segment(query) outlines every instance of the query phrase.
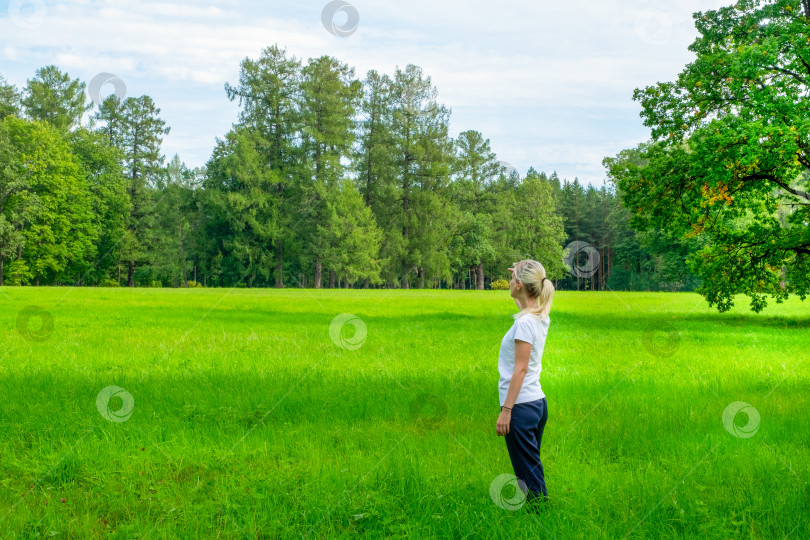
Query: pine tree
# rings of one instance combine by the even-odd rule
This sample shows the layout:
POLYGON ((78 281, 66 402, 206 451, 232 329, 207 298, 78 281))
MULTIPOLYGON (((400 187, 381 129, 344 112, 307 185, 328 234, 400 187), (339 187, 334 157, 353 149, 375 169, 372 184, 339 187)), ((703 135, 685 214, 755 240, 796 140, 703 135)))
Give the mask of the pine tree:
POLYGON ((343 176, 343 166, 340 160, 349 158, 354 138, 354 116, 360 97, 361 83, 354 79, 354 70, 332 57, 324 56, 316 59, 310 59, 308 65, 303 68, 301 86, 301 112, 303 125, 302 148, 308 168, 301 184, 302 198, 313 201, 309 211, 298 225, 306 253, 302 254, 302 260, 314 262, 314 288, 321 288, 324 263, 330 270, 330 287, 334 286, 335 272, 341 266, 339 261, 324 255, 344 246, 333 245, 334 239, 329 240, 318 231, 325 218, 329 196, 340 192, 336 189, 343 176))
POLYGON ((255 132, 258 137, 252 139, 262 166, 270 170, 274 181, 275 202, 278 206, 279 212, 273 224, 268 226, 274 236, 270 239, 273 248, 275 277, 275 287, 284 288, 285 245, 295 240, 294 230, 301 217, 300 212, 308 210, 311 201, 296 200, 296 190, 305 174, 305 167, 299 143, 301 137, 300 90, 301 65, 299 59, 287 57, 286 50, 275 45, 263 50, 259 60, 244 59, 241 64, 240 80, 237 86, 225 85, 226 92, 230 100, 237 100, 242 108, 239 118, 241 126, 255 132))
POLYGON ((495 253, 491 213, 494 208, 493 181, 504 172, 504 167, 498 162, 497 157, 491 150, 489 140, 483 138, 480 132, 469 130, 461 133, 454 143, 456 152, 453 169, 453 180, 452 189, 454 201, 464 215, 464 221, 460 225, 458 233, 463 240, 464 246, 462 259, 464 268, 473 268, 475 273, 476 289, 484 290, 485 265, 494 263, 495 253))
POLYGON ((250 286, 268 283, 274 267, 275 255, 273 249, 274 243, 280 236, 282 210, 278 187, 282 182, 280 170, 267 165, 268 143, 259 132, 245 127, 237 126, 226 135, 225 140, 219 140, 212 156, 207 165, 208 175, 204 185, 206 192, 205 203, 209 234, 216 234, 216 242, 211 248, 212 252, 221 253, 228 258, 224 263, 227 280, 234 284, 244 281, 250 286))
POLYGON ((149 96, 143 96, 136 98, 127 98, 119 107, 117 99, 112 95, 105 102, 95 119, 106 123, 99 130, 109 138, 110 142, 122 151, 124 173, 128 180, 128 190, 131 206, 126 233, 123 238, 119 252, 120 260, 127 269, 127 286, 135 287, 135 271, 138 266, 148 263, 147 253, 153 216, 152 193, 157 176, 161 174, 164 158, 160 153, 163 135, 168 134, 170 130, 159 116, 160 111, 149 96))
POLYGON ((389 236, 401 231, 401 241, 392 244, 399 248, 392 254, 392 266, 389 275, 400 279, 402 288, 411 288, 411 278, 418 277, 420 288, 424 286, 427 271, 433 274, 443 271, 426 255, 445 246, 451 224, 447 223, 442 201, 447 197, 452 151, 452 142, 448 135, 449 110, 436 102, 437 92, 429 77, 423 75, 421 68, 409 64, 404 70, 396 69, 393 92, 396 100, 392 128, 395 165, 397 172, 397 200, 401 205, 392 216, 391 223, 394 227, 387 230, 389 236))

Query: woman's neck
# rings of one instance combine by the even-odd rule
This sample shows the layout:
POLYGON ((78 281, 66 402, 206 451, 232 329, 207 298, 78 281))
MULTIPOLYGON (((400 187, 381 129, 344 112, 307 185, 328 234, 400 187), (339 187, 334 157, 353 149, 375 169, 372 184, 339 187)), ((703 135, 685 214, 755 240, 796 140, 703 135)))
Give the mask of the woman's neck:
POLYGON ((536 309, 539 307, 537 298, 531 299, 526 298, 528 299, 522 299, 521 302, 521 309, 536 309))

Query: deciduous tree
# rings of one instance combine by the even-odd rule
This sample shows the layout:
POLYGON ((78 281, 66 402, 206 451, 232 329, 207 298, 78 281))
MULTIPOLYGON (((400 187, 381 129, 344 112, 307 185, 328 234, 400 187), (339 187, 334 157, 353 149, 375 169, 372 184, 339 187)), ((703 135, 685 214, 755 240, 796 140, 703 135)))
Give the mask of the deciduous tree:
POLYGON ((721 312, 732 308, 735 294, 749 295, 753 312, 760 312, 767 304, 765 297, 771 294, 779 304, 793 292, 804 299, 810 287, 810 99, 810 3, 797 0, 740 0, 734 5, 693 15, 699 36, 689 48, 697 56, 674 80, 635 90, 634 99, 641 101, 643 122, 652 129, 652 140, 638 148, 635 156, 626 152, 604 161, 610 174, 624 194, 624 202, 634 213, 630 224, 637 229, 664 228, 684 239, 704 234, 705 246, 687 261, 704 282, 699 290, 721 312))

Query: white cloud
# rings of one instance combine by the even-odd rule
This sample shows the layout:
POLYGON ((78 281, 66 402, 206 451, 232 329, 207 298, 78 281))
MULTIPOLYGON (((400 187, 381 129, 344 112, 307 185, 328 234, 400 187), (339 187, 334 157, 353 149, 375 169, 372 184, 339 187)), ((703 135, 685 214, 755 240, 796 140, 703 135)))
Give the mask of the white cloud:
POLYGON ((74 0, 58 3, 48 0, 41 20, 23 12, 39 25, 32 29, 15 24, 11 17, 0 17, 0 30, 4 43, 0 73, 21 88, 39 67, 53 63, 88 82, 97 72, 113 72, 126 82, 129 95, 151 94, 172 129, 165 142, 164 153, 170 156, 176 152, 191 166, 206 162, 217 136, 221 137, 236 119, 237 107, 224 96, 224 82, 236 83, 241 59, 257 57, 264 47, 277 43, 302 60, 328 53, 353 66, 361 79, 370 68, 390 74, 409 63, 420 65, 439 90, 439 100, 454 110, 451 126, 454 135, 467 128, 481 131, 501 157, 524 172, 529 166, 600 184, 604 175, 601 158, 646 138, 648 132, 638 116, 639 105, 632 101, 632 90, 662 80, 672 80, 693 55, 686 49, 695 36, 691 13, 728 4, 718 0, 687 0, 667 5, 644 0, 541 2, 509 0, 500 3, 454 0, 354 1, 361 20, 357 31, 346 39, 329 34, 320 23, 325 0, 280 4, 255 0, 208 2, 138 2, 134 0, 74 0))

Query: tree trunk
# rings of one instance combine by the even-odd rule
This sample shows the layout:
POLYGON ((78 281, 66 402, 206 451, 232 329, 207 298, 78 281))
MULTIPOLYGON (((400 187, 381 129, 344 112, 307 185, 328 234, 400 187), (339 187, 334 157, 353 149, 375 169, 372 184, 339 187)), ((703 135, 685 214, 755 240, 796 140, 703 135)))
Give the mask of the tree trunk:
POLYGON ((179 225, 180 254, 180 261, 181 265, 183 286, 188 289, 188 283, 185 266, 184 253, 183 242, 183 238, 182 221, 179 225))
MULTIPOLYGON (((370 280, 369 278, 365 278, 363 288, 365 289, 369 289, 370 284, 370 280)), ((1 274, 2 266, 0 266, 0 279, 2 276, 2 272, 1 274)))
MULTIPOLYGON (((779 283, 780 288, 784 290, 786 286, 786 267, 782 265, 781 272, 781 279, 779 283)), ((0 285, 2 285, 2 258, 0 258, 0 285)))
POLYGON ((597 287, 600 291, 605 289, 604 284, 604 268, 605 258, 604 254, 606 249, 602 248, 600 254, 599 266, 598 281, 598 285, 597 287))
POLYGON ((485 289, 484 284, 484 266, 482 262, 478 264, 477 271, 478 277, 477 281, 478 286, 478 290, 483 290, 485 289))
POLYGON ((278 251, 279 255, 278 263, 276 267, 276 279, 275 288, 284 288, 283 277, 283 239, 281 239, 279 243, 279 247, 278 251))
POLYGON ((425 289, 425 270, 424 268, 420 268, 419 275, 420 276, 419 287, 421 289, 425 289))
POLYGON ((322 262, 318 259, 315 264, 314 289, 321 289, 322 273, 323 271, 322 266, 322 262))
POLYGON ((0 286, 4 286, 4 256, 0 255, 0 286))
POLYGON ((329 286, 329 288, 335 288, 335 280, 336 278, 334 270, 330 269, 329 286))
POLYGON ((129 265, 128 276, 128 287, 134 287, 134 277, 135 265, 134 261, 130 261, 129 265))

